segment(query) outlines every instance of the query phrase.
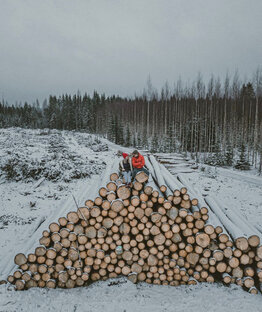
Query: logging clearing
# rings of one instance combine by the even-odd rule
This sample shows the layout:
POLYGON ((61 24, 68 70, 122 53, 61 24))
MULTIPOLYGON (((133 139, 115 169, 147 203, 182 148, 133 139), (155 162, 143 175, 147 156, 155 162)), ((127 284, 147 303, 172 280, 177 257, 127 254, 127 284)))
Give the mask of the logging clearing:
POLYGON ((234 210, 228 212, 211 198, 203 199, 200 195, 195 193, 190 184, 181 177, 175 178, 151 155, 145 159, 150 172, 149 178, 143 171, 138 173, 130 189, 125 186, 114 165, 108 167, 107 173, 102 180, 97 194, 92 198, 88 198, 83 206, 73 208, 55 222, 50 222, 49 226, 44 230, 37 246, 27 254, 19 252, 15 257, 14 261, 17 266, 8 276, 7 281, 15 286, 18 291, 34 287, 47 288, 70 288, 88 285, 93 282, 123 275, 134 283, 145 282, 151 284, 176 286, 204 282, 212 283, 217 281, 228 285, 234 283, 241 286, 252 294, 261 290, 262 276, 262 258, 261 233, 243 221, 234 210))

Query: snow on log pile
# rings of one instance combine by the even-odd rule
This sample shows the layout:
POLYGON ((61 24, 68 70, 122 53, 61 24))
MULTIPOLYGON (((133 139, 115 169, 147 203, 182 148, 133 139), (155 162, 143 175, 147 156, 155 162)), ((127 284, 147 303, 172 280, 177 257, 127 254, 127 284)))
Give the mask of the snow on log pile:
MULTIPOLYGON (((18 267, 7 278, 8 282, 14 284, 17 290, 28 289, 32 287, 69 288, 86 285, 98 280, 104 280, 122 275, 127 276, 129 280, 135 283, 143 281, 148 283, 174 286, 219 281, 227 285, 233 283, 240 285, 251 293, 258 293, 262 279, 262 248, 259 235, 253 234, 237 227, 211 199, 207 202, 212 207, 213 225, 209 218, 209 212, 202 198, 196 199, 192 190, 188 190, 183 184, 162 168, 152 155, 145 161, 151 173, 150 178, 143 172, 138 173, 131 189, 126 187, 118 173, 111 171, 110 180, 102 179, 103 185, 99 190, 99 196, 85 201, 85 206, 77 208, 60 217, 57 222, 49 223, 49 228, 44 230, 39 241, 40 245, 28 254, 18 253, 15 257, 15 263, 18 267)), ((112 164, 111 170, 116 169, 112 164)))

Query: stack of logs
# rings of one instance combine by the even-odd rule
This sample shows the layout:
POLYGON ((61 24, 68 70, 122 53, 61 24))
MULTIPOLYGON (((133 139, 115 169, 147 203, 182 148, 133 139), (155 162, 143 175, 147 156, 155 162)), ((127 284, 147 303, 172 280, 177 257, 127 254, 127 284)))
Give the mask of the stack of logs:
POLYGON ((212 283, 216 281, 221 281, 225 284, 235 283, 242 286, 251 293, 258 293, 262 279, 262 247, 259 238, 254 236, 247 239, 242 237, 234 241, 226 234, 220 226, 215 227, 208 223, 208 211, 207 207, 197 208, 198 200, 190 198, 185 187, 178 190, 174 190, 172 195, 165 193, 167 189, 165 185, 161 185, 159 189, 154 189, 151 185, 147 184, 148 178, 144 172, 139 172, 131 188, 126 186, 116 173, 111 174, 109 183, 104 187, 100 188, 98 197, 93 200, 87 200, 84 207, 68 213, 66 217, 59 218, 58 223, 51 223, 48 230, 44 231, 39 241, 41 246, 37 247, 34 252, 27 255, 17 254, 14 261, 19 267, 13 274, 8 277, 8 282, 14 284, 17 290, 28 289, 32 287, 65 288, 70 288, 87 285, 98 280, 104 280, 122 275, 126 276, 134 283, 144 281, 148 283, 174 286, 204 282, 212 283))

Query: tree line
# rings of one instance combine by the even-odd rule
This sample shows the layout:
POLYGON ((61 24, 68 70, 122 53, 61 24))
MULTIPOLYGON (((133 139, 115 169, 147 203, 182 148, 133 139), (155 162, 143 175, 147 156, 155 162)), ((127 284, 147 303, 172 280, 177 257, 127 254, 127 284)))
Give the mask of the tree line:
POLYGON ((204 82, 201 72, 194 81, 185 83, 180 77, 171 89, 167 81, 159 92, 152 84, 149 77, 146 87, 141 95, 136 95, 131 98, 116 96, 106 96, 95 91, 92 95, 86 93, 82 95, 78 93, 73 95, 64 94, 58 97, 52 95, 41 106, 38 101, 30 105, 26 102, 22 105, 10 105, 4 101, 0 102, 0 127, 50 128, 55 129, 85 131, 103 136, 116 143, 121 145, 147 149, 154 152, 170 152, 189 153, 197 162, 202 161, 215 165, 234 165, 242 170, 254 166, 262 172, 262 72, 259 68, 255 72, 252 80, 243 82, 237 71, 231 78, 228 73, 223 82, 219 77, 211 76, 208 82, 204 82))

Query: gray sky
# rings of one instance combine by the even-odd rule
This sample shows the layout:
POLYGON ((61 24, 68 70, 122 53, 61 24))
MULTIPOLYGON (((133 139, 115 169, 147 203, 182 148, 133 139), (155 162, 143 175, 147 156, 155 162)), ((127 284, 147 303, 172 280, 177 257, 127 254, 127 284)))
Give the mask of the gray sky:
POLYGON ((219 74, 223 78, 227 70, 233 73, 237 67, 241 75, 250 76, 262 62, 262 0, 105 0, 0 0, 0 96, 12 103, 19 100, 32 102, 36 98, 42 99, 50 94, 72 93, 78 91, 92 93, 94 89, 107 94, 133 95, 135 92, 140 93, 146 84, 147 76, 151 75, 153 85, 160 88, 167 79, 171 85, 181 75, 184 80, 195 78, 199 70, 208 78, 210 73, 219 74))

